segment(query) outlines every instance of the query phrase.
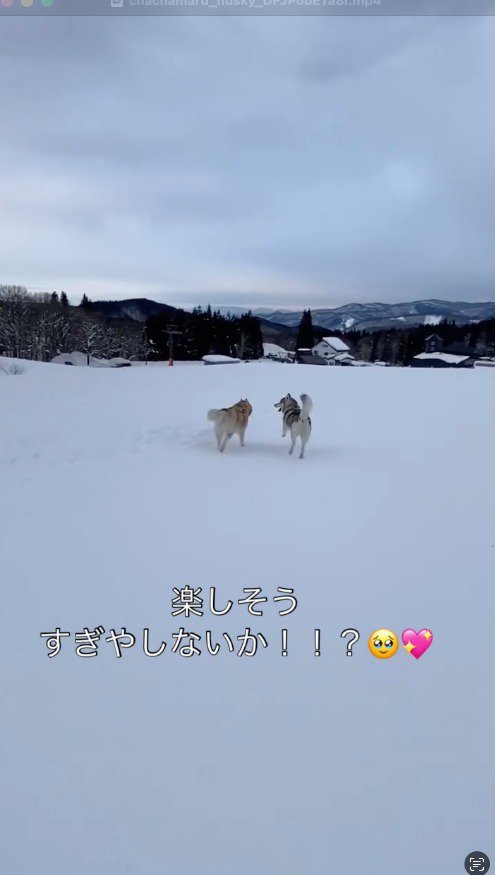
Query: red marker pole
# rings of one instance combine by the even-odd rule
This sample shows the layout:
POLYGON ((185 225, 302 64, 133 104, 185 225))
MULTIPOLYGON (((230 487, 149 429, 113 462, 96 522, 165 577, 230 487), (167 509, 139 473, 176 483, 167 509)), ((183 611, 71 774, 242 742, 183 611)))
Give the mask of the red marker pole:
POLYGON ((173 351, 173 341, 174 335, 178 335, 182 333, 182 332, 170 326, 170 327, 166 329, 168 335, 169 353, 169 357, 168 366, 174 366, 173 351))

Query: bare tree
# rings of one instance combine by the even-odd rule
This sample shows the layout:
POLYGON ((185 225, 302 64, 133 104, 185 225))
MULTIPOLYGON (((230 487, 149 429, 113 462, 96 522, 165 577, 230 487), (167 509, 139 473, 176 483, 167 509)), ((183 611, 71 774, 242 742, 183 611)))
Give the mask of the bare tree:
POLYGON ((53 356, 62 352, 69 352, 74 346, 76 326, 76 321, 72 310, 68 307, 61 305, 53 315, 52 320, 52 342, 53 356))
POLYGON ((144 360, 147 366, 149 355, 154 351, 147 335, 146 328, 141 333, 134 338, 131 355, 138 360, 144 360))
POLYGON ((149 352, 148 342, 141 339, 143 326, 135 327, 126 322, 110 325, 102 318, 91 312, 91 305, 75 308, 70 306, 66 297, 45 293, 30 295, 23 286, 0 286, 0 352, 11 357, 31 359, 41 361, 51 361, 55 355, 77 349, 85 353, 88 365, 92 355, 107 357, 120 356, 131 358, 141 355, 146 357, 149 352))
POLYGON ((29 296, 26 289, 20 286, 9 286, 1 285, 0 290, 0 345, 8 356, 22 358, 27 356, 29 344, 28 340, 29 332, 29 296))
POLYGON ((76 333, 76 346, 86 355, 87 365, 89 365, 91 356, 98 355, 102 355, 105 347, 105 333, 100 322, 87 317, 79 318, 76 333))

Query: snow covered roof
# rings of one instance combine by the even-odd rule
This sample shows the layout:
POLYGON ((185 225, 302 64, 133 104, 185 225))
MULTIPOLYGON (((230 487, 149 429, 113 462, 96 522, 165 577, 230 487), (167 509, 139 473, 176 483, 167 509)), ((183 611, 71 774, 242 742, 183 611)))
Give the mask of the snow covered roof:
POLYGON ((342 361, 349 360, 347 361, 353 360, 354 357, 347 352, 343 352, 336 355, 333 360, 336 361, 342 361))
POLYGON ((331 337, 324 337, 321 339, 334 349, 343 352, 349 351, 349 347, 341 338, 335 337, 329 336, 331 337))
POLYGON ((218 364, 239 363, 240 359, 222 355, 213 354, 209 354, 202 357, 202 361, 206 364, 212 365, 213 364, 218 364))
MULTIPOLYGON (((55 356, 50 360, 53 363, 88 367, 88 358, 87 354, 80 351, 73 351, 69 353, 62 353, 55 356)), ((122 357, 116 357, 109 359, 101 359, 91 355, 89 357, 89 367, 113 367, 130 366, 132 362, 122 357)))
POLYGON ((276 344, 272 343, 263 343, 263 350, 265 356, 272 355, 277 355, 283 357, 288 355, 288 351, 280 346, 276 344))
MULTIPOLYGON (((51 363, 67 364, 77 366, 88 366, 88 358, 85 352, 73 351, 69 353, 62 353, 55 356, 51 359, 51 363)), ((109 367, 111 366, 107 360, 100 359, 90 355, 89 358, 89 367, 109 367)))
POLYGON ((435 359, 444 361, 450 364, 458 364, 467 360, 471 357, 471 356, 450 354, 448 353, 437 352, 435 353, 421 353, 414 357, 416 359, 431 360, 429 359, 436 360, 435 359))

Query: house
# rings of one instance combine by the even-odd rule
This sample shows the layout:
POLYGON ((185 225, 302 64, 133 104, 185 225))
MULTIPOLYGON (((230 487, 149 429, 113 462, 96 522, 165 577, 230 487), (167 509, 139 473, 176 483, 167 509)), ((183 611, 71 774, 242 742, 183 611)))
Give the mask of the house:
POLYGON ((474 365, 474 360, 470 356, 451 354, 452 353, 438 352, 428 353, 424 352, 414 357, 411 362, 411 367, 461 368, 472 368, 474 365))
POLYGON ((340 353, 350 353, 350 348, 341 338, 332 336, 333 337, 325 337, 317 344, 312 349, 313 353, 320 355, 326 358, 330 358, 340 353))
POLYGON ((339 365, 350 364, 355 359, 351 354, 349 346, 339 337, 332 336, 330 337, 325 337, 317 344, 312 349, 313 354, 321 357, 327 360, 329 364, 339 365))
POLYGON ((476 349, 463 341, 457 341, 447 344, 443 338, 437 334, 431 334, 425 338, 425 352, 428 353, 444 352, 445 353, 463 356, 477 356, 476 349))
POLYGON ((296 361, 301 364, 320 365, 327 365, 328 363, 327 359, 314 353, 312 349, 306 348, 298 348, 296 354, 296 361))
POLYGON ((431 334, 425 338, 425 353, 433 353, 442 351, 444 342, 443 338, 436 334, 431 334))

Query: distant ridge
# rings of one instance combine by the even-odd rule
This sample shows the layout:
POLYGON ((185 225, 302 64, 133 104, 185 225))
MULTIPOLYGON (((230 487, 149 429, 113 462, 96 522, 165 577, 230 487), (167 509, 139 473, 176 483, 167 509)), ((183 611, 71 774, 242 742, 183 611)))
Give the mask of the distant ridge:
POLYGON ((114 301, 101 300, 91 301, 91 309, 102 314, 109 319, 129 319, 140 322, 146 322, 150 317, 160 313, 168 311, 171 315, 179 309, 170 305, 158 302, 145 298, 134 298, 114 301))
MULTIPOLYGON (((436 299, 425 299, 416 301, 394 304, 380 303, 352 303, 335 308, 311 308, 313 323, 331 331, 371 330, 406 327, 428 324, 435 325, 445 319, 460 324, 472 323, 495 317, 495 302, 479 302, 473 303, 458 301, 453 302, 436 299)), ((253 315, 257 315, 267 320, 292 327, 298 327, 303 310, 273 309, 262 307, 252 307, 253 315)), ((221 307, 221 312, 237 312, 237 307, 221 307)))
MULTIPOLYGON (((474 323, 495 317, 495 302, 479 302, 473 303, 458 301, 454 302, 435 299, 427 299, 417 301, 394 304, 378 303, 353 303, 334 308, 312 308, 313 324, 325 330, 344 332, 348 331, 377 330, 388 328, 404 328, 428 324, 433 327, 444 319, 459 324, 474 323)), ((145 298, 135 298, 115 301, 93 301, 92 308, 110 319, 126 318, 145 323, 149 317, 161 312, 168 312, 172 318, 179 308, 145 298)), ((261 319, 266 334, 270 333, 275 337, 284 333, 284 328, 290 335, 300 322, 302 310, 275 309, 260 307, 221 306, 217 308, 212 305, 213 309, 217 309, 224 314, 238 315, 249 310, 261 319)))

